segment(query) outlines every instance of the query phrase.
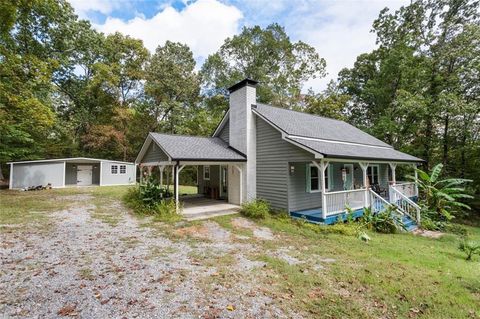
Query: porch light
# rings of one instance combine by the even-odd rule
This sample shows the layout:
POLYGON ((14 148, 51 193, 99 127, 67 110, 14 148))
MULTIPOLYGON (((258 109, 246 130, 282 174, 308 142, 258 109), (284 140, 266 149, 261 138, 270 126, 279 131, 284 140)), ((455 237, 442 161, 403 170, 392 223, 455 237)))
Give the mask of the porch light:
POLYGON ((290 169, 290 175, 293 175, 295 171, 295 166, 294 165, 290 165, 289 171, 290 169))

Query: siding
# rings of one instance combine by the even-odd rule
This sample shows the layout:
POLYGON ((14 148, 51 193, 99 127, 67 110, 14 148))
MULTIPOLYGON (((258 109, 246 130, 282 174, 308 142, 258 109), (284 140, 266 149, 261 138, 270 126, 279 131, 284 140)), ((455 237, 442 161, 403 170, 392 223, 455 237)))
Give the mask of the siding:
POLYGON ((289 182, 289 207, 290 211, 302 210, 304 209, 317 208, 322 206, 322 200, 320 192, 311 193, 307 192, 306 185, 306 172, 307 166, 311 162, 307 162, 303 163, 291 163, 294 167, 294 173, 290 175, 289 182))
POLYGON ((155 162, 164 161, 168 161, 168 157, 160 148, 154 141, 152 141, 141 161, 144 163, 155 162))
POLYGON ((108 162, 102 162, 102 185, 114 185, 135 184, 135 172, 136 168, 134 164, 124 164, 108 162), (126 165, 126 174, 111 174, 111 165, 126 165))
POLYGON ((228 143, 229 143, 229 128, 230 130, 229 119, 225 124, 221 131, 219 132, 218 137, 219 137, 224 141, 228 143))
MULTIPOLYGON (((288 192, 289 178, 289 173, 288 162, 307 162, 313 160, 314 155, 292 144, 281 139, 281 133, 260 118, 256 117, 257 133, 256 142, 257 140, 257 164, 257 171, 256 175, 257 181, 257 197, 267 200, 274 209, 281 209, 288 210, 289 190, 288 192)), ((303 186, 303 190, 305 193, 305 187, 303 186)), ((292 190, 296 193, 297 189, 292 190)))
POLYGON ((12 188, 21 188, 41 185, 46 186, 49 182, 54 187, 62 187, 64 182, 63 169, 64 171, 64 162, 49 162, 47 163, 17 164, 13 164, 12 184, 12 188))

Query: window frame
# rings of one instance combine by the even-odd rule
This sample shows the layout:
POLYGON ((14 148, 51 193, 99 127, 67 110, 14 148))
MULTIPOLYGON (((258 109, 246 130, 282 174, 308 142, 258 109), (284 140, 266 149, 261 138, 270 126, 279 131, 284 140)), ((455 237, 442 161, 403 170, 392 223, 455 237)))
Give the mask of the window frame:
MULTIPOLYGON (((307 193, 320 193, 322 192, 321 185, 320 186, 321 181, 320 174, 316 174, 318 175, 317 180, 318 178, 318 190, 316 189, 312 190, 311 185, 312 178, 311 175, 311 169, 313 168, 317 169, 317 173, 319 170, 317 166, 313 164, 309 164, 308 166, 307 164, 306 185, 307 193)), ((325 171, 326 185, 326 189, 325 187, 326 193, 328 190, 329 192, 332 187, 332 178, 331 169, 331 165, 332 164, 328 165, 325 171)))
POLYGON ((209 181, 211 176, 211 170, 210 165, 205 165, 203 168, 203 179, 207 181, 209 181), (206 177, 207 169, 208 167, 208 177, 206 177))
POLYGON ((120 164, 118 168, 118 173, 121 175, 126 175, 127 173, 127 165, 123 164, 120 164), (123 174, 122 172, 122 166, 124 170, 123 174))
POLYGON ((119 171, 119 165, 117 164, 111 164, 110 167, 110 174, 113 175, 118 175, 119 171), (114 169, 115 167, 115 171, 114 173, 114 169))
POLYGON ((372 164, 374 165, 369 165, 367 168, 367 174, 366 174, 369 181, 369 185, 373 185, 377 184, 380 185, 380 166, 377 164, 372 164), (373 180, 375 176, 374 172, 374 168, 376 168, 376 182, 370 180, 373 180), (369 169, 370 169, 371 174, 368 173, 369 169), (373 178, 370 178, 371 177, 373 178))

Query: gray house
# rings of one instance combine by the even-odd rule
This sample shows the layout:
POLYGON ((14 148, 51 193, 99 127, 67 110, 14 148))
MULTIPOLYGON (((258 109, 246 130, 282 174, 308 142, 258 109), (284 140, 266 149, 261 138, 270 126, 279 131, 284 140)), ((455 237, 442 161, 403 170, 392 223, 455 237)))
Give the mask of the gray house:
MULTIPOLYGON (((174 189, 178 190, 178 175, 186 165, 198 166, 198 192, 210 198, 221 199, 237 205, 258 198, 266 199, 274 209, 288 211, 293 217, 304 217, 314 222, 331 223, 345 215, 346 206, 361 214, 364 207, 372 206, 377 209, 394 201, 407 214, 418 208, 414 202, 417 192, 414 184, 396 181, 396 166, 401 165, 415 166, 423 160, 396 150, 391 146, 343 121, 303 113, 258 103, 256 99, 256 81, 246 79, 229 88, 230 95, 229 108, 212 137, 179 136, 154 133, 149 134, 136 160, 141 169, 154 166, 162 170, 171 166, 176 181, 174 189)), ((180 199, 177 191, 175 191, 177 203, 180 199)))
POLYGON ((125 185, 134 184, 136 180, 136 168, 134 163, 81 157, 77 158, 51 159, 13 162, 8 163, 10 166, 10 189, 20 189, 35 186, 51 184, 53 188, 73 186, 85 186, 96 185, 100 186, 115 185, 125 185))

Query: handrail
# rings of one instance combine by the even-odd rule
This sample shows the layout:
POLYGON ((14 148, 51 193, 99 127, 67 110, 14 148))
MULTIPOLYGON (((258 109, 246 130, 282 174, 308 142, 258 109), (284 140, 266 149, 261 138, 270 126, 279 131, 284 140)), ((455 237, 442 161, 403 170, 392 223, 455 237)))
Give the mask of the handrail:
POLYGON ((409 198, 399 191, 394 187, 392 188, 395 193, 399 194, 402 198, 403 199, 406 201, 411 205, 415 207, 415 208, 420 210, 421 209, 419 205, 414 202, 409 198))
POLYGON ((354 192, 358 192, 363 191, 364 193, 366 189, 364 188, 362 188, 360 189, 346 190, 330 192, 325 192, 325 195, 334 194, 349 193, 354 192))
MULTIPOLYGON (((416 213, 416 217, 414 218, 419 226, 421 217, 420 214, 421 208, 414 202, 409 198, 399 191, 394 187, 390 188, 392 189, 395 195, 399 195, 400 196, 400 200, 404 200, 408 205, 404 207, 399 207, 404 213, 413 218, 410 213, 407 206, 409 205, 415 209, 416 213)), ((396 206, 397 201, 394 197, 394 202, 396 206)))
POLYGON ((378 194, 371 189, 369 189, 370 194, 377 198, 377 199, 381 199, 379 200, 385 203, 383 204, 390 205, 392 204, 390 203, 378 194))

